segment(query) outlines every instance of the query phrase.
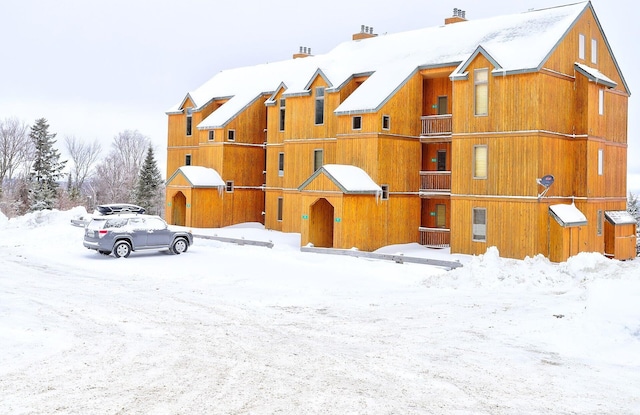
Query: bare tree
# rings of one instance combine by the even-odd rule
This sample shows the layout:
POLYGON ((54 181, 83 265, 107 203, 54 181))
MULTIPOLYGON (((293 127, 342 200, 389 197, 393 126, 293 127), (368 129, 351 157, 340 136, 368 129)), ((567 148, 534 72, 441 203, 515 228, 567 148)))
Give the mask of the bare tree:
POLYGON ((66 148, 71 158, 73 165, 70 172, 69 185, 71 195, 76 197, 80 196, 83 185, 89 173, 91 168, 96 162, 102 150, 100 143, 96 140, 90 143, 79 140, 74 136, 66 136, 65 139, 66 148))
POLYGON ((0 122, 0 191, 5 179, 11 180, 18 169, 25 168, 27 172, 30 167, 30 161, 32 160, 33 144, 29 137, 29 126, 16 118, 8 118, 0 122))
POLYGON ((95 204, 123 202, 133 202, 136 185, 140 170, 146 155, 147 150, 150 144, 150 139, 137 131, 128 130, 115 135, 109 155, 96 166, 95 173, 90 183, 95 193, 95 204))

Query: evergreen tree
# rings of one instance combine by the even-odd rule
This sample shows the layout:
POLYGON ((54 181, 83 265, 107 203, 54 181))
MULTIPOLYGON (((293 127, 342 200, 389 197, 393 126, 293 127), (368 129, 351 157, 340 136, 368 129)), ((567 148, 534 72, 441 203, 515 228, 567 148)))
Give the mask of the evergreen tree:
POLYGON ((136 204, 146 209, 148 213, 161 214, 160 209, 162 205, 163 187, 163 180, 154 155, 153 148, 149 145, 145 160, 140 170, 135 190, 135 196, 136 204))
POLYGON ((58 179, 62 176, 66 161, 60 161, 60 154, 54 146, 56 142, 55 138, 56 134, 51 134, 48 132, 49 126, 45 118, 39 118, 31 128, 29 136, 34 145, 35 151, 35 155, 30 178, 29 203, 29 209, 33 211, 45 209, 51 209, 55 206, 55 202, 57 198, 58 179))

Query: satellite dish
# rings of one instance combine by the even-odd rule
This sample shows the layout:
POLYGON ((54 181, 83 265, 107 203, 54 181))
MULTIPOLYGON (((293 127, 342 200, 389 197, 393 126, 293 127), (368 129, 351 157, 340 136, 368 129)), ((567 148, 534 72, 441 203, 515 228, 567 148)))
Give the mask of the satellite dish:
POLYGON ((548 175, 543 176, 539 181, 539 184, 547 188, 553 184, 555 179, 553 175, 548 174, 548 175))

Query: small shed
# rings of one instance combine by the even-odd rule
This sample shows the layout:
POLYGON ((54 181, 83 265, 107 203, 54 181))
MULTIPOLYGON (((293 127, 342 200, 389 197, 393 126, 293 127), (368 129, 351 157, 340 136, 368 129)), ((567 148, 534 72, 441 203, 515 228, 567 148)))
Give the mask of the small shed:
POLYGON ((628 211, 605 211, 605 222, 604 226, 605 244, 605 255, 612 258, 622 260, 632 259, 636 257, 636 251, 637 237, 636 233, 637 223, 634 217, 628 211))
POLYGON ((365 251, 379 248, 372 245, 372 241, 380 240, 380 235, 375 235, 382 230, 378 224, 382 222, 383 216, 379 204, 382 193, 382 188, 374 182, 365 171, 355 166, 349 165, 329 164, 323 166, 314 172, 298 189, 302 195, 303 212, 302 216, 301 237, 302 246, 310 243, 317 247, 341 248, 348 249, 355 247, 365 251))
POLYGON ((222 226, 223 200, 223 191, 225 187, 225 183, 218 172, 214 169, 201 166, 182 166, 166 181, 166 219, 168 223, 181 226, 196 227, 218 227, 222 226))
POLYGON ((558 204, 549 206, 549 216, 556 220, 550 221, 549 230, 549 258, 551 261, 558 262, 566 261, 569 257, 580 252, 580 244, 585 235, 581 235, 582 229, 587 223, 587 219, 585 215, 573 204, 558 204))

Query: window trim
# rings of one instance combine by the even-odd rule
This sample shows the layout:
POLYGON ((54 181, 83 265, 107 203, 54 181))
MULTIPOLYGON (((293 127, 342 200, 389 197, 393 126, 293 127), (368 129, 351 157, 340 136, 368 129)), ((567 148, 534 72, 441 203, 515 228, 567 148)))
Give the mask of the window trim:
POLYGON ((186 126, 185 133, 187 137, 192 136, 193 130, 192 126, 193 120, 192 122, 193 115, 193 111, 192 107, 187 107, 185 111, 186 113, 186 126))
POLYGON ((319 125, 324 125, 324 114, 325 110, 324 106, 325 102, 325 87, 315 87, 315 102, 314 121, 314 125, 318 126, 319 125))
POLYGON ((390 130, 390 115, 385 114, 383 115, 382 116, 382 130, 386 130, 386 131, 390 130))
POLYGON ((284 152, 279 152, 278 155, 278 175, 279 177, 283 177, 284 175, 284 152))
POLYGON ((598 175, 601 176, 604 174, 604 149, 599 147, 598 152, 598 158, 597 163, 598 175))
POLYGON ((586 38, 584 34, 580 33, 579 32, 578 49, 578 58, 581 60, 585 60, 586 52, 586 38))
POLYGON ((355 130, 362 130, 362 116, 358 115, 352 117, 352 129, 355 130))
POLYGON ((286 114, 285 110, 286 106, 285 98, 281 98, 279 101, 279 131, 282 132, 285 130, 285 119, 286 114))
POLYGON ((227 132, 227 141, 234 142, 236 141, 235 136, 235 129, 229 129, 227 132))
POLYGON ((228 193, 233 193, 234 191, 234 182, 233 180, 229 180, 225 182, 225 191, 228 193))
POLYGON ((604 115, 604 89, 600 88, 598 91, 598 114, 600 115, 604 115))
POLYGON ((192 164, 192 154, 185 154, 185 166, 191 166, 192 164))
POLYGON ((282 222, 283 220, 283 197, 278 197, 277 200, 277 210, 276 219, 278 222, 282 222))
POLYGON ((488 169, 489 165, 488 156, 488 145, 484 144, 480 145, 473 145, 473 158, 472 169, 473 169, 472 173, 474 179, 488 179, 488 169), (484 159, 484 175, 476 175, 479 171, 478 166, 478 159, 477 161, 478 154, 478 150, 482 148, 486 149, 485 150, 484 159))
POLYGON ((215 141, 215 131, 213 130, 209 130, 208 135, 208 140, 211 141, 215 141))
POLYGON ((487 238, 487 209, 483 208, 474 207, 472 210, 472 241, 477 242, 485 242, 486 244, 487 238), (483 211, 484 219, 484 223, 476 223, 476 212, 481 212, 479 211, 483 211), (481 231, 481 232, 476 233, 476 230, 481 231))
POLYGON ((488 116, 489 100, 489 68, 479 68, 474 70, 474 116, 488 116), (484 112, 480 112, 481 108, 480 109, 478 104, 482 98, 478 93, 484 89, 484 98, 480 104, 484 104, 484 112), (482 80, 478 79, 480 74, 485 74, 486 79, 482 80))
POLYGON ((380 186, 382 190, 381 196, 381 200, 389 200, 389 185, 387 184, 383 184, 380 186))
POLYGON ((314 149, 313 156, 313 160, 314 172, 320 169, 324 164, 324 149, 314 149), (317 165, 317 154, 320 154, 320 165, 317 165))
POLYGON ((598 46, 598 44, 597 39, 593 38, 591 40, 591 63, 596 64, 597 64, 598 46))

